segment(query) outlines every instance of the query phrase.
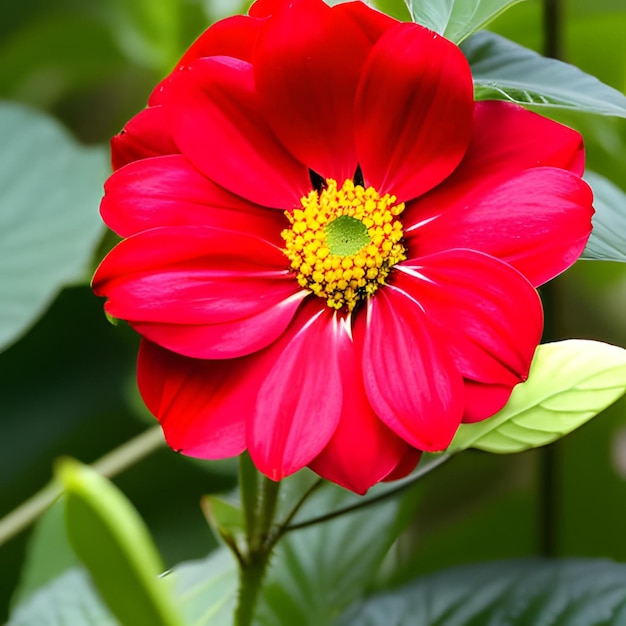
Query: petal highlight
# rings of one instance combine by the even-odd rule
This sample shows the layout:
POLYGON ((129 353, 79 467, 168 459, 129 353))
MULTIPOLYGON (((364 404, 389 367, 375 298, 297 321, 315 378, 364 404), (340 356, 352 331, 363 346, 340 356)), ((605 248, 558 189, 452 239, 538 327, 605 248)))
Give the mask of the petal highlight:
POLYGON ((152 228, 167 226, 208 226, 229 230, 239 230, 257 234, 262 238, 277 245, 283 245, 280 233, 285 224, 284 216, 280 213, 251 203, 220 187, 199 172, 181 154, 147 159, 127 165, 113 174, 105 184, 105 195, 101 204, 101 214, 106 224, 120 236, 127 237, 152 228))
POLYGON ((358 315, 354 330, 355 343, 361 354, 364 383, 368 398, 376 413, 387 426, 413 447, 425 451, 442 451, 448 446, 461 421, 464 403, 462 379, 446 349, 446 339, 429 321, 417 303, 396 287, 389 285, 376 293, 368 302, 366 314, 358 315))
POLYGON ((351 341, 342 343, 341 366, 341 375, 343 390, 343 401, 339 423, 332 437, 321 453, 309 464, 310 468, 324 478, 362 495, 373 485, 379 482, 395 469, 404 457, 409 447, 406 443, 379 420, 368 401, 363 384, 361 372, 354 351, 354 347, 351 341))
POLYGON ((575 262, 582 252, 591 233, 592 193, 588 185, 572 172, 549 167, 541 167, 527 170, 487 191, 480 195, 467 198, 465 204, 458 204, 431 221, 415 228, 410 243, 412 256, 421 256, 455 248, 466 248, 484 252, 507 262, 523 273, 534 286, 540 285, 562 272, 575 262))
POLYGON ((353 102, 362 66, 371 47, 371 43, 359 26, 345 11, 335 11, 320 0, 296 0, 285 5, 270 18, 260 39, 255 59, 255 78, 265 114, 272 128, 280 140, 295 157, 324 178, 333 178, 341 183, 346 179, 354 176, 357 164, 354 142, 353 102))
POLYGON ((488 383, 512 386, 526 379, 532 358, 541 338, 543 326, 542 306, 536 291, 523 275, 505 263, 481 253, 468 250, 451 250, 437 254, 404 262, 396 267, 392 282, 419 303, 430 323, 445 335, 449 350, 459 372, 466 378, 488 383))
POLYGON ((459 48, 444 38, 417 24, 400 24, 385 33, 374 46, 364 67, 355 102, 355 119, 357 153, 366 184, 374 186, 380 193, 392 193, 401 201, 413 199, 430 190, 451 174, 463 157, 469 144, 473 111, 473 85, 469 65, 459 48))
POLYGON ((340 357, 343 345, 351 340, 335 315, 327 309, 319 299, 312 299, 302 308, 285 334, 264 352, 267 363, 267 374, 258 395, 255 416, 248 424, 247 437, 249 453, 258 469, 274 480, 278 480, 300 469, 312 461, 326 445, 336 429, 339 421, 343 399, 340 357))
POLYGON ((94 277, 93 286, 95 293, 108 298, 105 308, 112 317, 128 320, 139 332, 159 345, 184 355, 199 358, 233 358, 254 352, 274 341, 285 329, 299 305, 309 292, 302 290, 285 268, 284 257, 279 249, 252 235, 239 232, 197 227, 151 229, 125 240, 113 249, 101 264, 94 277))
POLYGON ((311 186, 308 169, 293 158, 276 139, 267 125, 259 107, 252 68, 249 63, 228 57, 212 57, 197 60, 179 72, 176 84, 175 96, 170 104, 175 139, 182 152, 196 167, 219 185, 257 204, 286 210, 299 206, 299 199, 310 191, 311 186))

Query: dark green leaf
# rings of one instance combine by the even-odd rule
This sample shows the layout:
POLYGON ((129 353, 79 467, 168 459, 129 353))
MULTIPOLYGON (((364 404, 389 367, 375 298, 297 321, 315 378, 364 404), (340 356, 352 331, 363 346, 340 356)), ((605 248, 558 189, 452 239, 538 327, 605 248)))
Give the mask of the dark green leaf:
POLYGON ((621 117, 626 117, 626 96, 604 84, 594 77, 573 66, 554 59, 546 58, 493 33, 481 32, 475 34, 463 44, 462 48, 471 64, 475 86, 475 95, 478 100, 493 99, 506 100, 528 106, 548 107, 621 117))
POLYGON ((594 205, 596 212, 593 218, 593 231, 581 258, 590 259, 626 262, 626 193, 607 179, 592 172, 586 172, 585 177, 592 188, 594 193, 594 205))
POLYGON ((0 104, 0 250, 0 350, 17 339, 47 307, 63 285, 85 278, 92 252, 103 231, 98 211, 101 188, 107 169, 104 150, 84 148, 75 143, 59 125, 49 118, 17 105, 0 104))
MULTIPOLYGON (((336 616, 351 602, 362 594, 374 577, 385 555, 407 521, 407 510, 412 509, 413 499, 409 489, 404 498, 390 499, 329 521, 291 532, 278 543, 264 587, 258 617, 259 623, 268 626, 307 626, 324 626, 332 623, 336 616)), ((296 518, 296 522, 307 520, 361 501, 361 497, 329 484, 324 484, 306 503, 296 518)))
POLYGON ((414 22, 421 24, 442 35, 458 44, 474 32, 483 28, 492 20, 511 6, 523 0, 405 0, 414 22))
POLYGON ((371 597, 361 605, 350 610, 339 622, 340 626, 412 626, 416 625, 441 626, 546 626, 556 624, 560 626, 615 626, 626 624, 626 565, 603 560, 570 560, 552 561, 534 559, 517 561, 506 561, 456 568, 420 579, 393 592, 371 597))

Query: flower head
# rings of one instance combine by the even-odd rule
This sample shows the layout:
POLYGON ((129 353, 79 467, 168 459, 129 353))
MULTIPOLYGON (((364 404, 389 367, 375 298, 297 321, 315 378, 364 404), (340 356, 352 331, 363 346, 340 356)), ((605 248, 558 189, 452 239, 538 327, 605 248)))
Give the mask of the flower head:
POLYGON ((535 287, 567 269, 581 254, 591 229, 592 193, 581 179, 584 157, 581 137, 576 132, 507 102, 474 102, 470 67, 458 47, 420 25, 400 23, 355 1, 330 8, 320 0, 258 0, 248 15, 225 19, 206 30, 151 96, 148 108, 138 114, 112 142, 114 168, 102 204, 103 220, 124 239, 103 261, 94 277, 95 292, 107 297, 106 312, 130 323, 143 337, 138 364, 139 387, 146 403, 162 424, 169 445, 186 454, 211 459, 237 455, 247 448, 258 469, 277 480, 307 465, 326 478, 358 492, 411 471, 422 452, 446 449, 461 422, 487 419, 505 404, 514 386, 525 379, 542 330, 542 309, 535 287))

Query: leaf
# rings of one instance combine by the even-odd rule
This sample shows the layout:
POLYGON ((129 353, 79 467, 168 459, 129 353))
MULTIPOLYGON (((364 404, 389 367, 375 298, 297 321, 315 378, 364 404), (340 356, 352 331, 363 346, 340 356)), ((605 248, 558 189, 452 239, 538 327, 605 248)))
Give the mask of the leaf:
POLYGON ((78 568, 73 568, 51 581, 29 597, 15 609, 12 613, 7 626, 115 626, 119 624, 104 605, 96 593, 86 572, 78 568))
POLYGON ((548 107, 626 118, 626 96, 576 67, 557 60, 544 57, 493 33, 481 32, 475 34, 463 44, 462 48, 470 63, 474 79, 476 100, 496 99, 506 100, 527 106, 548 107))
POLYGON ((179 626, 181 622, 172 602, 169 586, 157 577, 163 568, 159 556, 139 515, 122 493, 109 482, 90 468, 70 459, 64 459, 58 466, 57 474, 66 491, 66 524, 70 541, 76 553, 89 570, 96 587, 111 610, 123 624, 149 624, 153 626, 179 626))
POLYGON ((220 548, 212 553, 205 559, 180 564, 168 573, 166 578, 173 583, 176 603, 184 618, 184 623, 189 626, 232 626, 236 602, 238 585, 237 564, 232 554, 225 548, 220 548))
POLYGON ((511 6, 523 0, 406 0, 413 21, 423 25, 440 34, 457 44, 476 31, 484 27, 495 18, 511 6))
POLYGON ((569 340, 539 346, 532 363, 528 380, 514 388, 511 398, 505 407, 491 418, 472 424, 462 424, 448 450, 455 452, 471 447, 497 453, 512 453, 548 444, 579 427, 619 398, 626 390, 626 350, 599 342, 583 340, 569 340))
POLYGON ((626 262, 626 194, 618 187, 607 179, 597 174, 588 171, 584 176, 594 191, 594 205, 596 212, 593 218, 593 231, 581 258, 586 259, 604 260, 626 262))
POLYGON ((64 502, 61 498, 43 515, 37 523, 28 545, 19 585, 12 598, 12 605, 17 605, 22 603, 34 593, 68 570, 79 566, 79 562, 69 543, 65 529, 64 520, 64 502))
MULTIPOLYGON (((264 585, 257 617, 258 623, 267 626, 325 626, 333 623, 336 616, 353 601, 360 596, 376 575, 377 570, 392 544, 407 522, 414 503, 411 490, 407 490, 402 498, 389 499, 377 504, 310 527, 292 531, 282 538, 278 544, 264 585)), ((361 497, 329 484, 324 484, 307 501, 295 519, 296 523, 316 517, 361 501, 361 497)))
POLYGON ((563 626, 596 626, 624 624, 626 619, 626 566, 606 560, 589 560, 579 559, 552 561, 537 559, 528 559, 459 567, 420 579, 395 591, 371 597, 360 606, 355 607, 340 619, 338 626, 406 626, 416 624, 435 626, 484 626, 488 625, 527 626, 547 626, 554 623, 563 626))
POLYGON ((0 350, 17 339, 43 312, 64 285, 85 278, 92 252, 103 232, 103 227, 97 210, 107 166, 103 150, 80 147, 51 119, 20 106, 6 103, 0 106, 0 243, 0 350))

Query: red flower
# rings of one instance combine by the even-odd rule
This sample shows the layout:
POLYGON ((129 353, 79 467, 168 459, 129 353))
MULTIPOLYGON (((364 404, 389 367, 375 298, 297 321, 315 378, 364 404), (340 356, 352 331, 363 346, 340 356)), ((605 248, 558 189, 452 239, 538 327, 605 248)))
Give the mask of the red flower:
POLYGON ((578 133, 506 102, 475 102, 469 65, 457 46, 419 25, 400 23, 357 2, 328 7, 320 0, 260 0, 248 15, 223 20, 206 31, 151 96, 149 108, 138 114, 112 142, 115 171, 107 183, 101 212, 107 224, 125 239, 104 259, 93 280, 96 293, 107 297, 106 312, 127 321, 144 337, 138 361, 138 384, 148 407, 160 419, 169 445, 185 454, 211 459, 235 456, 247 448, 258 469, 277 480, 307 465, 326 478, 361 493, 378 481, 403 476, 415 466, 421 451, 445 450, 461 422, 483 420, 502 408, 515 385, 525 379, 542 330, 542 308, 535 287, 568 268, 581 253, 591 230, 591 191, 581 178, 584 156, 578 133))

